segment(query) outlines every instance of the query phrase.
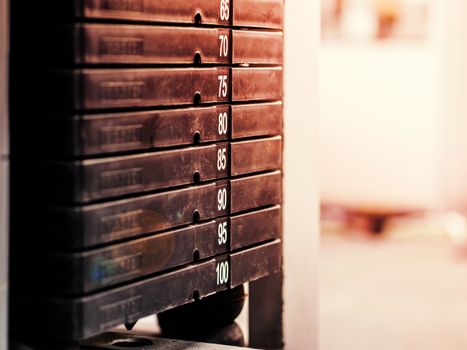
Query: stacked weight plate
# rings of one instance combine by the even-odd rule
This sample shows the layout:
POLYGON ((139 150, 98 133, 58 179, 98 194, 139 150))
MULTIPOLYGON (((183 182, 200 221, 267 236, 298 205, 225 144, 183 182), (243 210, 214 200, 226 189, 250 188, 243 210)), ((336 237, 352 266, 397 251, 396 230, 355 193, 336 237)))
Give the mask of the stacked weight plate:
POLYGON ((278 271, 281 265, 282 137, 282 0, 204 0, 190 1, 156 0, 49 0, 31 3, 26 16, 19 7, 13 7, 13 79, 13 151, 12 278, 11 319, 13 331, 21 335, 70 340, 85 338, 120 324, 135 322, 139 319, 245 283, 278 271), (27 64, 34 52, 34 66, 27 64))

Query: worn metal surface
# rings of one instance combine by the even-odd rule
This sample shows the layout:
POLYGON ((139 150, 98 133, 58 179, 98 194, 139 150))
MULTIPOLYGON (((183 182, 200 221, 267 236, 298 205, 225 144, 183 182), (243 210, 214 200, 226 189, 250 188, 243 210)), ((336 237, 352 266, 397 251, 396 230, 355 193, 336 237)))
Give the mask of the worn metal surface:
POLYGON ((47 0, 48 17, 52 16, 57 18, 70 17, 113 19, 160 22, 185 23, 196 23, 198 18, 202 24, 209 24, 228 25, 230 22, 230 16, 226 17, 224 13, 221 19, 219 0, 195 0, 188 2, 181 0, 77 0, 65 2, 60 0, 47 0))
POLYGON ((230 258, 231 262, 231 286, 235 287, 244 283, 254 281, 273 273, 277 272, 281 269, 282 249, 280 240, 276 240, 261 246, 247 249, 231 254, 230 258))
POLYGON ((40 187, 25 184, 21 195, 26 196, 34 194, 45 201, 64 201, 81 203, 99 199, 108 199, 116 196, 128 194, 136 194, 147 191, 165 189, 171 187, 191 184, 203 181, 209 181, 226 178, 228 174, 227 164, 230 160, 229 143, 223 143, 197 147, 116 157, 69 162, 25 162, 20 165, 24 172, 34 167, 38 179, 42 183, 40 187), (224 163, 218 166, 218 155, 220 151, 223 155, 224 163))
POLYGON ((262 242, 279 238, 281 233, 280 206, 274 207, 229 217, 225 217, 196 225, 101 248, 71 253, 55 253, 26 249, 18 253, 15 257, 13 286, 20 290, 32 284, 36 285, 35 290, 37 294, 66 295, 80 295, 96 291, 154 273, 191 263, 233 250, 244 248, 262 242), (46 273, 53 270, 54 274, 46 273), (57 279, 57 274, 63 277, 57 279))
POLYGON ((281 212, 282 208, 278 205, 273 207, 230 217, 230 250, 237 250, 264 241, 276 239, 281 237, 282 227, 281 212))
POLYGON ((231 212, 241 212, 253 208, 263 207, 275 203, 282 203, 282 173, 278 171, 273 172, 262 175, 248 177, 240 179, 235 179, 230 181, 231 191, 231 205, 230 203, 231 212))
POLYGON ((222 3, 218 0, 195 0, 187 2, 182 0, 75 0, 71 1, 50 0, 41 2, 41 6, 30 6, 24 16, 35 21, 48 21, 52 19, 84 19, 91 20, 98 19, 168 23, 207 24, 224 26, 229 25, 244 27, 252 27, 276 29, 281 29, 283 25, 283 0, 228 0, 222 3))
POLYGON ((24 206, 25 202, 17 204, 15 222, 16 237, 20 241, 25 239, 33 246, 48 250, 54 249, 67 250, 89 247, 117 241, 193 223, 195 218, 203 221, 256 208, 280 204, 282 199, 282 175, 280 171, 218 182, 132 198, 91 205, 66 207, 50 207, 42 206, 31 210, 29 205, 24 206))
POLYGON ((281 29, 283 26, 284 4, 284 0, 232 0, 233 4, 233 22, 235 26, 256 27, 262 27, 276 29, 281 29))
POLYGON ((282 271, 262 278, 249 284, 249 330, 250 338, 249 345, 256 348, 269 349, 282 349, 284 346, 283 333, 283 307, 284 303, 283 296, 283 276, 282 271))
POLYGON ((232 142, 230 145, 230 176, 236 176, 263 171, 280 169, 282 164, 282 138, 279 136, 271 138, 232 142))
POLYGON ((236 68, 232 68, 232 101, 250 101, 273 100, 281 100, 283 96, 283 71, 282 67, 272 67, 250 68, 238 67, 236 68))
MULTIPOLYGON (((282 135, 282 102, 277 102, 267 103, 244 104, 238 105, 222 105, 206 107, 151 111, 147 112, 132 112, 108 114, 90 114, 73 116, 51 117, 32 115, 24 115, 24 123, 29 126, 18 131, 22 140, 35 139, 35 148, 39 151, 35 158, 74 156, 88 156, 100 154, 109 154, 117 152, 152 149, 228 140, 263 136, 282 135)), ((30 148, 26 142, 21 142, 16 149, 21 152, 21 158, 27 158, 30 153, 30 148)))
POLYGON ((11 318, 13 334, 21 329, 24 334, 33 335, 41 335, 44 339, 51 338, 77 340, 88 337, 120 324, 135 322, 140 318, 191 302, 197 297, 204 297, 213 293, 233 287, 247 281, 260 278, 279 269, 281 257, 279 240, 229 255, 222 255, 207 261, 117 288, 80 298, 53 298, 49 297, 41 298, 36 295, 30 297, 17 294, 11 296, 11 302, 15 310, 11 318), (36 322, 36 318, 22 318, 25 312, 36 315, 41 315, 42 322, 36 322))
POLYGON ((283 32, 259 31, 219 28, 178 27, 142 25, 80 23, 72 25, 50 25, 46 27, 39 26, 36 30, 46 39, 42 41, 33 42, 31 47, 20 49, 17 55, 27 55, 35 45, 39 45, 35 50, 41 50, 42 54, 37 60, 46 66, 56 66, 118 64, 192 64, 258 64, 281 65, 283 61, 283 32), (60 52, 56 50, 57 44, 61 47, 60 52))
POLYGON ((131 334, 131 333, 123 333, 108 332, 88 339, 81 342, 82 347, 90 350, 95 349, 103 349, 116 350, 121 348, 115 346, 116 340, 136 340, 137 343, 140 337, 152 343, 135 349, 143 350, 188 350, 207 349, 219 350, 248 349, 244 347, 235 347, 217 344, 200 343, 196 342, 190 342, 178 340, 155 338, 131 334))
POLYGON ((283 62, 283 37, 282 32, 265 32, 245 30, 232 30, 232 57, 231 62, 234 64, 270 64, 281 65, 283 62))
POLYGON ((46 65, 103 64, 229 64, 231 56, 230 52, 231 30, 215 28, 177 27, 141 25, 107 24, 97 24, 87 23, 82 24, 53 26, 43 30, 48 44, 47 52, 44 56, 46 65), (61 48, 59 53, 56 49, 58 44, 61 48), (224 42, 219 41, 222 35, 224 42))
MULTIPOLYGON (((43 77, 39 75, 34 82, 37 94, 31 97, 31 104, 34 100, 35 108, 51 109, 56 111, 112 109, 119 108, 169 106, 210 103, 253 101, 266 101, 281 100, 283 96, 282 87, 283 71, 282 67, 238 67, 230 68, 219 67, 215 68, 158 68, 136 69, 86 69, 58 72, 43 77)), ((31 105, 19 106, 27 112, 31 105)))
POLYGON ((282 162, 281 154, 282 146, 281 136, 271 138, 225 143, 125 156, 78 161, 41 161, 31 161, 17 162, 18 173, 17 177, 21 186, 16 195, 24 198, 34 195, 36 200, 41 199, 45 202, 57 201, 62 202, 84 203, 101 199, 110 199, 117 196, 142 193, 153 190, 159 190, 171 187, 193 184, 247 174, 280 169, 282 162), (42 186, 37 186, 35 182, 28 183, 25 177, 29 178, 29 170, 34 168, 36 179, 42 186))
POLYGON ((265 103, 260 103, 240 105, 232 105, 232 138, 234 139, 266 135, 270 136, 275 135, 281 135, 283 132, 283 116, 282 111, 283 107, 282 102, 278 101, 279 102, 265 103))
POLYGON ((230 68, 221 68, 184 68, 130 69, 88 69, 68 71, 54 74, 47 76, 48 83, 46 87, 43 87, 45 94, 39 94, 37 102, 39 107, 66 110, 84 110, 132 107, 148 107, 152 106, 192 104, 196 102, 205 103, 214 103, 229 102, 230 68))
POLYGON ((39 341, 27 341, 27 345, 20 342, 11 341, 10 346, 10 350, 101 350, 105 349, 112 350, 120 350, 128 348, 132 348, 136 350, 221 350, 248 349, 244 347, 230 346, 203 342, 187 341, 163 338, 156 338, 151 336, 119 331, 121 332, 105 332, 82 341, 77 344, 72 345, 56 344, 55 342, 39 341))

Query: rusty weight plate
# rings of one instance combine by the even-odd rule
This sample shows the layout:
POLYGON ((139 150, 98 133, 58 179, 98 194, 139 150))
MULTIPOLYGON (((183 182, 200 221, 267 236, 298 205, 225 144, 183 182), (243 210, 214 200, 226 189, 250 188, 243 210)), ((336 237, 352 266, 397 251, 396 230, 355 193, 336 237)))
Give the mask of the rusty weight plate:
MULTIPOLYGON (((85 24, 53 26, 38 30, 43 30, 46 43, 39 41, 34 44, 42 45, 35 50, 43 52, 38 58, 42 64, 56 66, 118 64, 186 64, 262 64, 281 65, 283 60, 283 37, 282 32, 238 30, 215 28, 177 27, 141 25, 108 24, 85 24), (62 49, 57 52, 57 45, 62 49)), ((24 55, 28 54, 32 48, 28 48, 24 55)))
POLYGON ((205 24, 225 26, 230 25, 241 27, 253 27, 275 29, 281 29, 283 25, 283 0, 194 0, 187 2, 183 0, 75 0, 71 1, 50 0, 43 2, 31 3, 26 14, 26 19, 37 21, 55 19, 107 19, 127 21, 138 21, 168 23, 205 24))
POLYGON ((213 259, 113 289, 79 298, 45 298, 16 294, 11 296, 12 314, 12 330, 21 330, 22 334, 39 335, 44 338, 54 338, 72 340, 77 340, 91 336, 121 324, 134 322, 143 317, 194 301, 194 297, 204 297, 219 291, 228 289, 241 283, 255 280, 278 271, 280 267, 281 255, 281 240, 275 241, 229 255, 222 255, 213 259), (31 317, 27 318, 21 317, 26 313, 41 316, 41 322, 37 322, 37 318, 31 317))
POLYGON ((12 278, 13 286, 21 290, 32 283, 36 285, 35 292, 40 295, 45 292, 49 295, 82 295, 124 282, 128 282, 141 277, 191 263, 233 250, 236 250, 281 237, 281 206, 273 207, 209 221, 195 225, 101 248, 71 253, 55 253, 23 250, 16 257, 12 265, 15 269, 12 278), (53 270, 54 274, 44 273, 53 270), (24 264, 26 260, 33 263, 24 264), (58 274, 61 278, 57 279, 58 274))
POLYGON ((257 64, 282 65, 283 61, 283 36, 282 32, 261 31, 241 30, 232 30, 232 64, 257 64))
POLYGON ((211 142, 225 141, 230 138, 238 139, 262 136, 282 135, 282 102, 278 102, 235 105, 221 105, 217 106, 143 112, 133 112, 106 114, 93 114, 57 117, 40 117, 28 118, 23 121, 27 127, 17 131, 17 150, 26 155, 30 153, 29 143, 19 141, 25 140, 36 139, 35 148, 40 151, 37 155, 38 159, 54 155, 86 156, 136 150, 149 150, 153 148, 161 148, 211 142))
POLYGON ((233 64, 265 64, 278 65, 282 64, 283 38, 282 32, 239 30, 233 30, 218 28, 176 27, 161 26, 110 24, 86 24, 54 26, 45 29, 44 36, 47 40, 48 45, 45 54, 43 42, 41 47, 45 64, 76 65, 117 64, 233 64), (60 53, 56 49, 57 45, 61 47, 60 53))
POLYGON ((257 67, 253 68, 249 67, 237 67, 232 69, 232 101, 250 101, 273 100, 281 100, 283 96, 283 71, 282 67, 257 67))
MULTIPOLYGON (((223 25, 229 25, 231 21, 230 10, 230 5, 228 0, 223 0, 224 5, 221 12, 220 0, 192 0, 188 2, 183 0, 74 0, 70 1, 54 0, 47 0, 30 9, 46 18, 64 19, 80 18, 87 19, 108 19, 130 21, 140 21, 170 23, 193 23, 223 25)), ((35 18, 37 21, 41 18, 35 18)))
POLYGON ((234 253, 230 255, 231 267, 231 287, 235 287, 244 283, 251 282, 273 273, 278 272, 281 268, 282 249, 281 248, 281 240, 277 240, 258 247, 251 248, 234 253))
POLYGON ((48 82, 45 89, 45 97, 40 89, 36 106, 62 110, 88 110, 118 108, 143 107, 205 103, 220 103, 229 101, 230 72, 229 68, 218 68, 196 68, 114 69, 87 69, 57 72, 51 75, 45 75, 42 79, 48 82))
POLYGON ((169 229, 232 214, 282 203, 282 175, 280 170, 263 174, 222 181, 126 199, 81 206, 34 206, 25 199, 14 203, 16 216, 12 217, 13 224, 12 229, 15 240, 14 244, 19 244, 24 251, 33 246, 45 250, 59 250, 63 251, 90 248, 169 229))
POLYGON ((282 29, 283 25, 284 8, 284 0, 233 0, 233 23, 235 26, 246 27, 258 27, 276 29, 282 29))
POLYGON ((22 193, 26 196, 35 195, 37 199, 41 198, 45 201, 83 203, 158 190, 174 187, 260 172, 280 169, 282 164, 282 136, 277 136, 269 138, 214 144, 163 151, 151 152, 133 155, 72 161, 49 161, 45 162, 31 161, 18 162, 18 179, 24 181, 21 186, 22 193), (35 180, 40 182, 42 186, 36 186, 36 182, 28 182, 29 173, 27 169, 34 169, 35 180))
POLYGON ((216 28, 177 27, 140 25, 108 24, 87 24, 82 24, 54 26, 47 28, 45 35, 49 44, 46 64, 74 65, 117 64, 228 64, 230 60, 230 54, 231 30, 216 28), (57 46, 61 48, 57 53, 57 46))
MULTIPOLYGON (((122 108, 136 108, 193 104, 252 101, 268 101, 281 100, 283 96, 283 67, 248 67, 218 68, 174 68, 118 69, 86 69, 58 72, 38 78, 36 84, 47 81, 38 92, 31 101, 35 100, 34 109, 40 108, 56 110, 92 110, 122 108)), ((27 104, 22 108, 30 111, 33 105, 27 104)))

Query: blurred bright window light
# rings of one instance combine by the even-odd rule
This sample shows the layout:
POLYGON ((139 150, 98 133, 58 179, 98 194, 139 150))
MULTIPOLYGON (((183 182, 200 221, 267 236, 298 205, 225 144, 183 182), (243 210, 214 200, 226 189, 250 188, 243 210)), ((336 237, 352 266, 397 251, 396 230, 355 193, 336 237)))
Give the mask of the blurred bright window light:
POLYGON ((374 40, 375 39, 413 39, 419 40, 426 38, 427 28, 427 20, 430 7, 430 0, 322 0, 322 35, 324 39, 374 40))

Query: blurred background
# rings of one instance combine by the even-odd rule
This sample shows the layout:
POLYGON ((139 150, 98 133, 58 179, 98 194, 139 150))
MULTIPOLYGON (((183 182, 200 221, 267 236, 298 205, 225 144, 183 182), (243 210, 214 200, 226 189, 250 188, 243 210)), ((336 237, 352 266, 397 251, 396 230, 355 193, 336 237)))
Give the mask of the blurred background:
POLYGON ((320 57, 320 182, 321 198, 320 335, 321 349, 467 349, 467 343, 467 190, 467 0, 322 0, 322 43, 320 57))

